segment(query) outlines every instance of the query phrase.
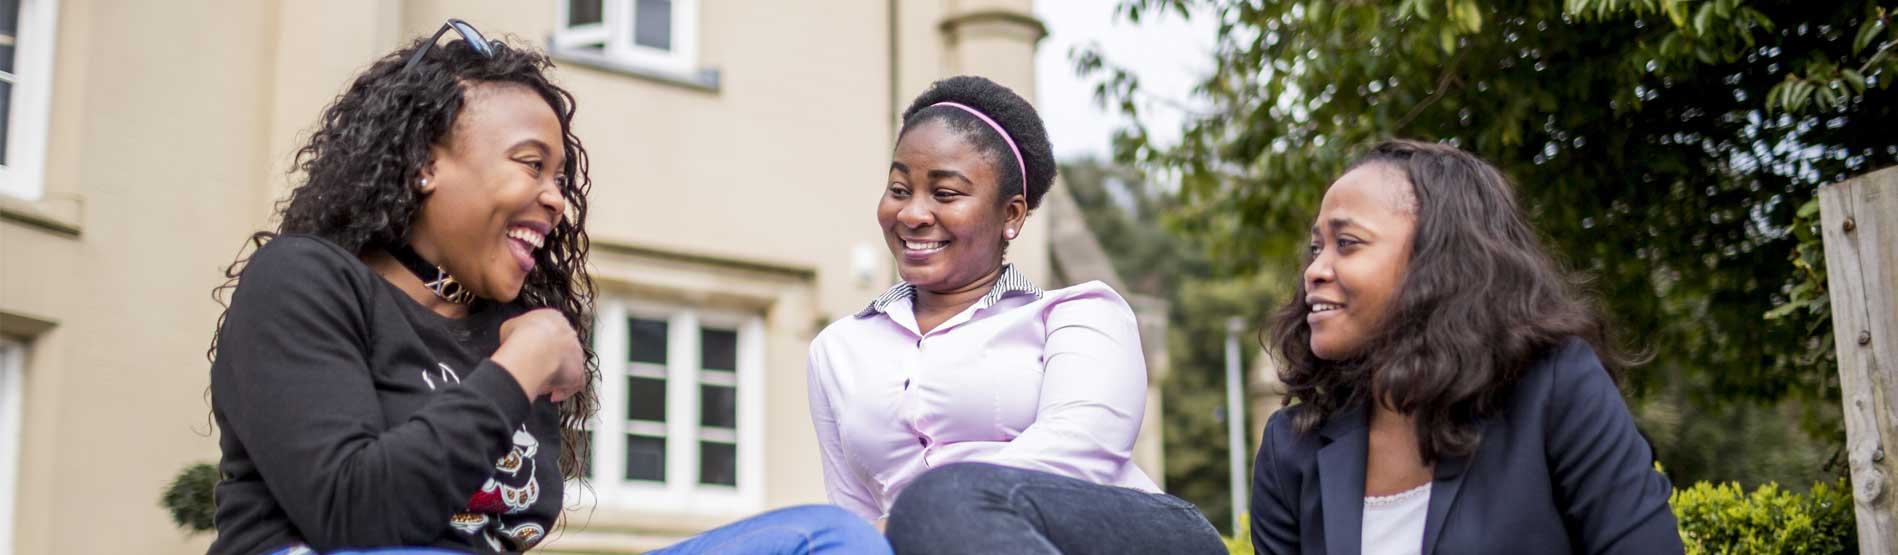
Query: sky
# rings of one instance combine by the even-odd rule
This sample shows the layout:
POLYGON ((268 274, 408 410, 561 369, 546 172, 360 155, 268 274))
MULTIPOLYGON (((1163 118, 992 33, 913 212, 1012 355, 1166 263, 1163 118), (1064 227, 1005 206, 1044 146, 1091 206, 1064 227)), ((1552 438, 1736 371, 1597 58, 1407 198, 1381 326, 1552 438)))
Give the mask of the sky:
POLYGON ((1158 19, 1148 14, 1138 26, 1115 14, 1116 0, 1037 0, 1034 12, 1050 31, 1039 47, 1036 62, 1037 108, 1047 126, 1057 159, 1064 161, 1088 157, 1103 159, 1110 157, 1110 141, 1113 131, 1127 123, 1117 109, 1102 108, 1093 99, 1093 87, 1101 78, 1076 76, 1070 52, 1079 47, 1099 45, 1110 63, 1129 68, 1141 79, 1143 89, 1151 97, 1142 99, 1143 118, 1156 139, 1166 144, 1177 140, 1183 114, 1179 106, 1201 106, 1190 90, 1210 72, 1217 25, 1208 17, 1201 16, 1189 21, 1170 11, 1158 19))

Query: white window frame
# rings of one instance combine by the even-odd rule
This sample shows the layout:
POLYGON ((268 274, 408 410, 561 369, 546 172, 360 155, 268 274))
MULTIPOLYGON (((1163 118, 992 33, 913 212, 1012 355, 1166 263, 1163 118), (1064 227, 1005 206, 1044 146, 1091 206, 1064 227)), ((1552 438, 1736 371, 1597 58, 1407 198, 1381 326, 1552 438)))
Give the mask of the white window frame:
POLYGON ((608 59, 683 75, 695 74, 698 70, 697 58, 699 0, 672 0, 671 23, 671 50, 666 50, 636 45, 633 36, 636 0, 602 0, 602 23, 573 26, 569 26, 569 0, 557 0, 556 30, 552 41, 555 48, 561 50, 576 50, 586 48, 599 48, 608 59))
POLYGON ((0 336, 0 555, 11 555, 13 551, 17 477, 23 399, 22 390, 26 345, 0 336))
POLYGON ((7 121, 3 122, 7 127, 6 164, 0 166, 0 193, 28 200, 38 200, 44 195, 44 165, 47 146, 51 91, 54 67, 53 56, 57 35, 57 0, 21 0, 14 56, 14 75, 0 77, 13 82, 7 121))
MULTIPOLYGON (((598 383, 599 412, 590 424, 593 459, 588 480, 601 505, 638 511, 664 511, 716 516, 752 514, 763 508, 764 324, 760 315, 639 300, 604 298, 596 306, 598 326, 593 335, 603 383, 598 383), (626 419, 626 377, 634 372, 627 348, 628 318, 667 321, 666 418, 666 481, 625 480, 625 436, 643 424, 626 419), (737 370, 730 376, 702 377, 699 346, 701 325, 737 331, 737 370), (700 383, 729 384, 737 386, 737 432, 700 428, 700 383), (737 487, 699 484, 699 440, 722 441, 729 439, 737 445, 737 487)), ((569 494, 577 498, 584 493, 569 483, 569 494)))

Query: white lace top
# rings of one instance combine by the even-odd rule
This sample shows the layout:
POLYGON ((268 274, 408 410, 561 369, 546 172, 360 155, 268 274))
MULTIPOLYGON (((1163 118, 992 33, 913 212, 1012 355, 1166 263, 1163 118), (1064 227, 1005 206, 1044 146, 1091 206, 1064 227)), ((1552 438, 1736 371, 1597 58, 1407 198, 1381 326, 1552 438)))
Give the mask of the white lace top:
POLYGON ((1389 496, 1365 497, 1363 503, 1361 547, 1363 553, 1383 555, 1409 555, 1422 553, 1423 536, 1431 488, 1430 482, 1413 489, 1389 496))

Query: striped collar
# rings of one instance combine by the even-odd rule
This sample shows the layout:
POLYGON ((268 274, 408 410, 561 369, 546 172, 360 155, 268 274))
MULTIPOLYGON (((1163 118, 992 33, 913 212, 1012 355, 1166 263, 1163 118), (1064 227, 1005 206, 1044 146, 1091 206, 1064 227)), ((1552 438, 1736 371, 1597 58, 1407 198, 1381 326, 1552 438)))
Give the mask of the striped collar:
MULTIPOLYGON (((1004 265, 1001 276, 987 294, 974 305, 975 310, 986 308, 1003 299, 1014 294, 1025 294, 1040 299, 1044 292, 1034 284, 1011 263, 1004 265)), ((899 282, 874 299, 867 307, 855 315, 859 318, 885 312, 889 305, 899 300, 914 298, 916 288, 908 282, 899 282)))

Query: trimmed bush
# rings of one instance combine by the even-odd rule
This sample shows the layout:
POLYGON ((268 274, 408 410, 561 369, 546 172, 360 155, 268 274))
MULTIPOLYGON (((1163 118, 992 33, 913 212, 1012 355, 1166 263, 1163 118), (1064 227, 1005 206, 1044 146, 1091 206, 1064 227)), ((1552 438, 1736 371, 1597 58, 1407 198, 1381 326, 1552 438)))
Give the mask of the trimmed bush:
POLYGON ((1701 482, 1688 489, 1677 489, 1669 501, 1680 523, 1680 531, 1688 555, 1709 554, 1760 554, 1823 555, 1859 553, 1850 483, 1842 477, 1834 484, 1815 483, 1808 494, 1783 491, 1775 484, 1762 485, 1748 495, 1737 483, 1712 484, 1701 482))
POLYGON ((161 497, 160 505, 169 511, 174 522, 180 527, 192 533, 208 532, 214 529, 215 504, 213 498, 214 491, 219 479, 219 474, 213 465, 206 463, 198 463, 187 466, 174 478, 161 497))
POLYGON ((1255 555, 1249 529, 1250 520, 1248 514, 1242 515, 1239 527, 1235 532, 1235 536, 1230 538, 1223 538, 1228 549, 1230 555, 1255 555))

